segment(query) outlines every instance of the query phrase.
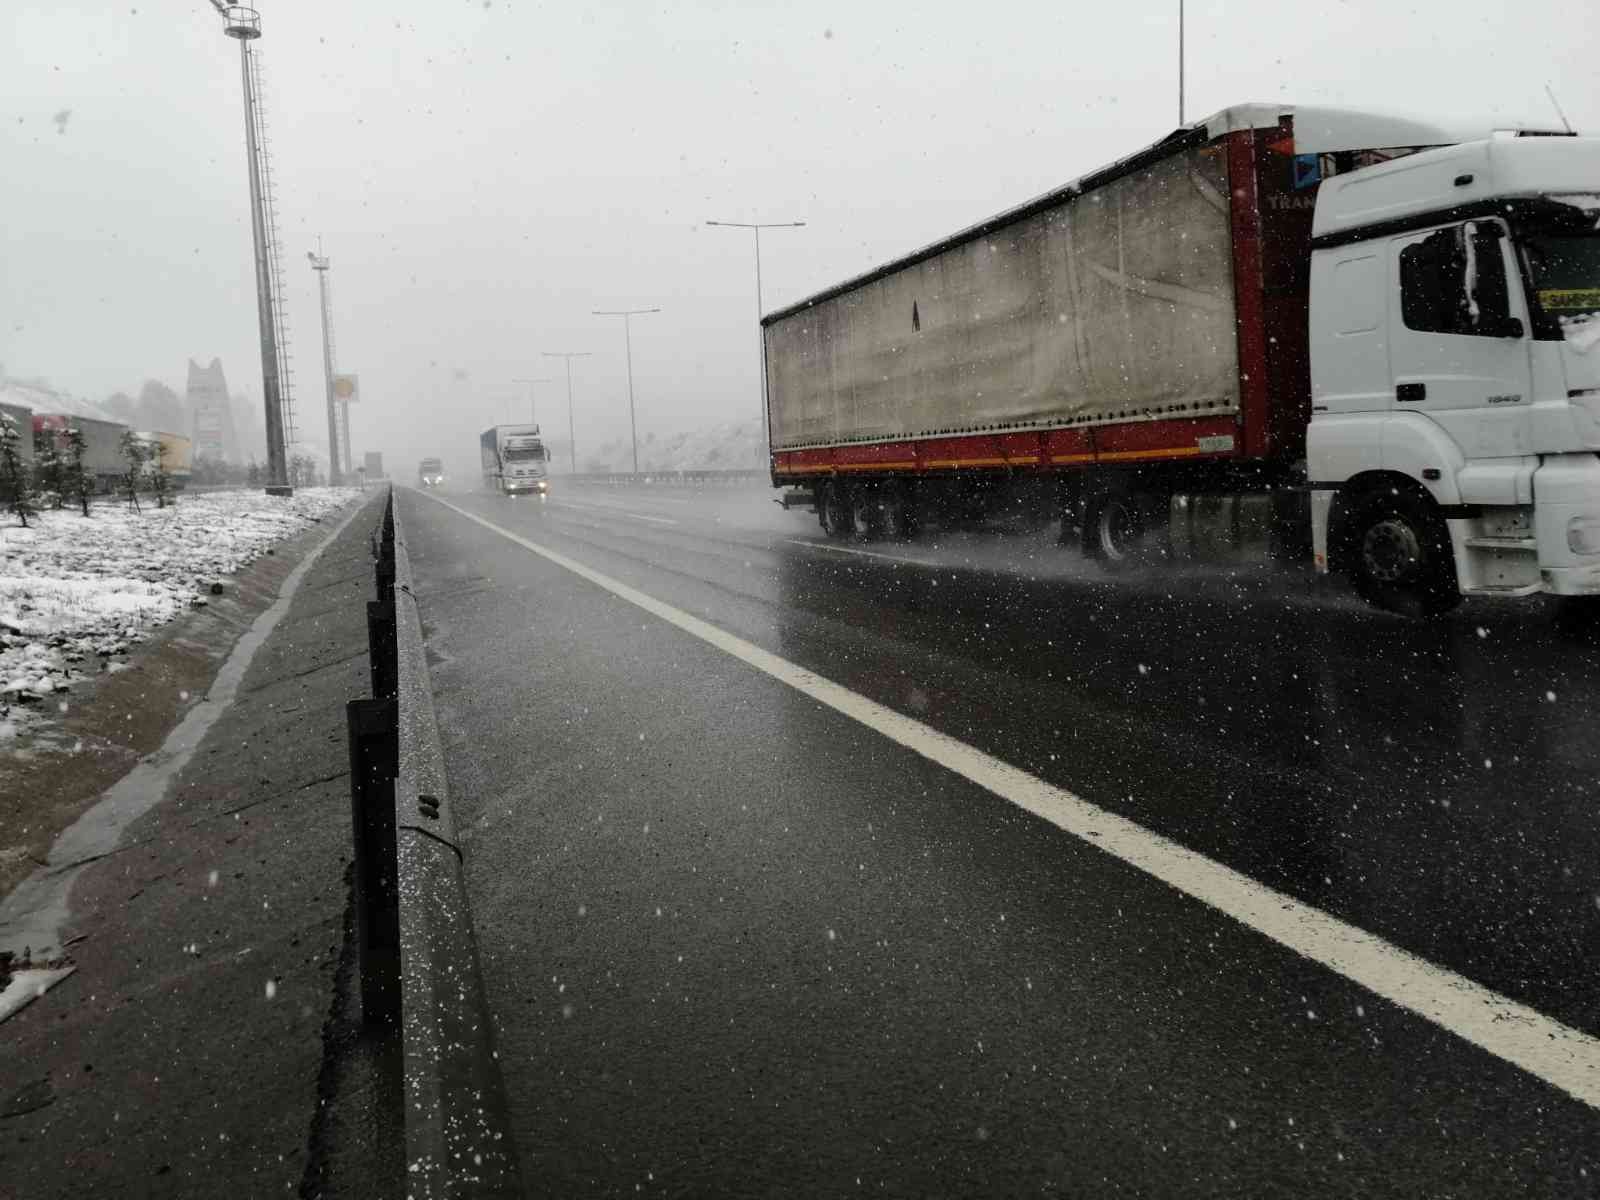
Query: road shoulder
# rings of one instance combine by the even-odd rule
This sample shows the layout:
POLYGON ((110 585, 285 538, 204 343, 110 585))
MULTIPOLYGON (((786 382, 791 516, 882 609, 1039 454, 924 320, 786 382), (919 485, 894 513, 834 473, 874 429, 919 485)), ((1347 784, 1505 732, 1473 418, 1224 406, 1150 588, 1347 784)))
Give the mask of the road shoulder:
MULTIPOLYGON (((324 1034, 344 942, 350 834, 344 704, 369 689, 364 602, 372 590, 367 535, 379 509, 376 493, 311 565, 282 618, 250 663, 234 703, 220 715, 160 803, 129 827, 116 850, 84 869, 74 885, 67 931, 78 972, 7 1023, 0 1074, 0 1190, 29 1195, 262 1193, 297 1189, 306 1173, 309 1134, 318 1106, 324 1034)), ((279 579, 328 535, 326 520, 313 539, 301 538, 271 557, 279 579)))

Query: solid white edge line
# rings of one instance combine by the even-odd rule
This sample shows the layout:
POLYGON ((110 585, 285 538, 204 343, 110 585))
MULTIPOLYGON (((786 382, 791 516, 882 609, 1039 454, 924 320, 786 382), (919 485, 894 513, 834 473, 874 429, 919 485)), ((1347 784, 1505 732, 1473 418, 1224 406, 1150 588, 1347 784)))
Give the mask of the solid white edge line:
POLYGON ((848 717, 1286 947, 1531 1074, 1589 1106, 1600 1109, 1600 1040, 1252 879, 1118 815, 1089 802, 565 556, 436 497, 431 499, 848 717))

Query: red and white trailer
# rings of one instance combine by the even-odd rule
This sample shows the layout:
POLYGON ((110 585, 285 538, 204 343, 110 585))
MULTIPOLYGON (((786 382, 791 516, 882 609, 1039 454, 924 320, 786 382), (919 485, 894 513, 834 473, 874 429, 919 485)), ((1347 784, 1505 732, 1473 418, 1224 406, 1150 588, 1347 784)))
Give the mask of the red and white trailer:
MULTIPOLYGON (((1381 486, 1383 428, 1396 406, 1394 381, 1374 402, 1372 462, 1353 462, 1347 478, 1327 478, 1306 464, 1313 411, 1312 226, 1327 182, 1379 181, 1389 209, 1331 211, 1329 245, 1374 238, 1378 260, 1400 253, 1397 240, 1467 215, 1440 149, 1479 139, 1474 153, 1488 154, 1496 135, 1492 121, 1448 127, 1380 114, 1253 105, 1230 109, 1052 192, 764 318, 771 476, 795 500, 812 502, 827 533, 842 537, 905 534, 923 520, 973 517, 1013 507, 1061 518, 1089 554, 1112 566, 1135 558, 1154 542, 1170 547, 1171 516, 1197 497, 1249 497, 1274 515, 1281 543, 1310 550, 1313 532, 1358 539, 1350 554, 1361 557, 1367 530, 1341 531, 1339 489, 1381 486), (1411 178, 1395 161, 1431 151, 1411 178), (1307 503, 1318 487, 1333 492, 1332 508, 1307 503)), ((1456 540, 1459 591, 1507 589, 1507 576, 1464 561, 1473 529, 1444 524, 1483 515, 1420 473, 1414 482, 1437 501, 1441 511, 1412 521, 1423 541, 1456 540)), ((1541 138, 1569 143, 1546 172, 1553 188, 1593 172, 1594 141, 1541 138)), ((1360 301, 1363 321, 1384 329, 1403 307, 1380 291, 1360 301)), ((1317 320, 1344 328, 1352 300, 1328 284, 1317 320)), ((1540 290, 1510 304, 1540 333, 1540 290)), ((1406 568, 1404 537, 1376 572, 1406 568)), ((1486 326, 1434 347, 1445 358, 1470 334, 1505 336, 1486 326)), ((1462 311, 1478 312, 1477 300, 1462 291, 1462 311)))

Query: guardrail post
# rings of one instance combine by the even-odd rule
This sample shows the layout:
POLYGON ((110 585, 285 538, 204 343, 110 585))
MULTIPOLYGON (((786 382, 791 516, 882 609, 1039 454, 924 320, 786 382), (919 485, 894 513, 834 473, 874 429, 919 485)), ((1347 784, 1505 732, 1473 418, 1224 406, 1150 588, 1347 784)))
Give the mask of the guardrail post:
POLYGON ((355 925, 363 1018, 366 1025, 400 1026, 400 969, 396 826, 394 804, 394 781, 398 771, 398 705, 394 697, 352 700, 346 704, 350 758, 354 864, 355 925))
POLYGON ((380 699, 392 699, 397 695, 398 679, 396 624, 392 585, 385 598, 367 603, 370 665, 373 697, 380 699))

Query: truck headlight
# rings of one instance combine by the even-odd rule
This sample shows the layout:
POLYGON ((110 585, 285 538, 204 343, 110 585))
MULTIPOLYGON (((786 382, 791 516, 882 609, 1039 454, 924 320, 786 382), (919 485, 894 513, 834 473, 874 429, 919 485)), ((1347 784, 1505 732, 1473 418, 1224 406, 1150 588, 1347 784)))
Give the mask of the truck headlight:
POLYGON ((1578 555, 1600 555, 1600 516, 1587 515, 1570 518, 1567 527, 1567 540, 1570 551, 1578 555))

